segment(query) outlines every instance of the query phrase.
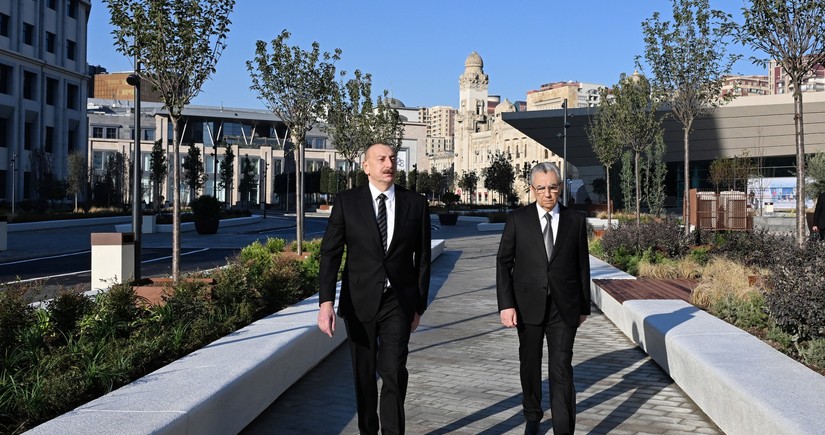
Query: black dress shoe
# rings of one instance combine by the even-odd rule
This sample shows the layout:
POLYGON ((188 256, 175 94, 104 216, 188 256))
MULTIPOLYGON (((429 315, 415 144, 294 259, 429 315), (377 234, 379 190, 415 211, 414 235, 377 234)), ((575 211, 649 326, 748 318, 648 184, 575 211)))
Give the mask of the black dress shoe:
POLYGON ((528 420, 526 422, 524 433, 526 435, 537 435, 538 433, 540 421, 528 420))

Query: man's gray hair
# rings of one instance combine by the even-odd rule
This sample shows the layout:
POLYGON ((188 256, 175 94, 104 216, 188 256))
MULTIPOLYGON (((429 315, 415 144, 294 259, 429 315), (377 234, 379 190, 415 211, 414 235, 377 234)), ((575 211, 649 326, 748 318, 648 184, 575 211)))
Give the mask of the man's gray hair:
POLYGON ((550 162, 540 162, 533 167, 531 171, 530 180, 532 186, 535 174, 540 173, 554 173, 559 181, 560 185, 562 181, 559 169, 554 163, 550 162))

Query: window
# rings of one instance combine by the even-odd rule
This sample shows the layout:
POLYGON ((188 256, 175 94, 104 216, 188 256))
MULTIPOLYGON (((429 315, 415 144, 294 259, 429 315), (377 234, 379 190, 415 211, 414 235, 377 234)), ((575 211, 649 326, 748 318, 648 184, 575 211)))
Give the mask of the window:
POLYGON ((45 152, 49 153, 53 153, 54 143, 54 127, 48 126, 45 129, 45 139, 44 137, 45 152))
POLYGON ((10 16, 6 14, 2 13, 0 13, 0 36, 7 37, 9 37, 10 20, 10 16))
POLYGON ((66 107, 69 109, 78 109, 79 88, 77 85, 69 84, 67 85, 66 100, 66 107))
POLYGON ((75 128, 69 128, 67 136, 67 145, 68 153, 71 153, 75 151, 80 151, 80 146, 79 148, 77 129, 75 128))
POLYGON ((119 130, 115 127, 106 127, 105 131, 105 135, 106 139, 117 139, 117 130, 119 130))
POLYGON ((66 4, 67 12, 66 12, 68 17, 72 18, 76 18, 77 14, 77 0, 67 0, 66 4))
POLYGON ((47 6, 49 9, 56 10, 56 0, 48 0, 47 2, 47 6))
POLYGON ((33 25, 28 23, 24 23, 23 32, 23 40, 25 44, 30 46, 33 45, 34 35, 34 27, 33 25))
POLYGON ((24 128, 24 150, 31 150, 34 139, 34 124, 30 122, 26 122, 24 128))
POLYGON ((35 100, 37 95, 37 91, 36 87, 37 83, 37 74, 32 72, 24 71, 23 82, 23 98, 31 100, 35 100))
POLYGON ((104 136, 104 129, 105 128, 96 126, 92 128, 92 137, 95 138, 103 138, 104 136))
POLYGON ((12 87, 13 83, 13 67, 4 64, 0 64, 0 93, 7 94, 11 94, 12 87))
POLYGON ((153 129, 143 129, 142 132, 142 140, 149 141, 154 141, 155 139, 155 130, 153 129))
POLYGON ((56 34, 50 32, 46 32, 46 48, 47 52, 51 53, 55 53, 56 34))
POLYGON ((67 59, 71 60, 75 60, 76 58, 76 42, 71 40, 67 39, 66 44, 66 55, 67 59))
POLYGON ((0 147, 8 148, 8 141, 8 118, 0 118, 0 147))
POLYGON ((58 88, 59 83, 57 79, 47 78, 46 81, 46 104, 53 106, 55 106, 57 98, 58 88))

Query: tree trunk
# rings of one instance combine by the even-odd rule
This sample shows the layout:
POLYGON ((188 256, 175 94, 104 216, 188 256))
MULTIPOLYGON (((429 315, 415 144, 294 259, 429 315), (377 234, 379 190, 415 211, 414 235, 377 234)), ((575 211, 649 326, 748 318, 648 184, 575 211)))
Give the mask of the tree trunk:
POLYGON ((800 248, 804 245, 806 234, 805 195, 805 163, 804 140, 803 113, 802 95, 799 80, 794 84, 794 103, 795 113, 794 115, 795 127, 797 171, 797 192, 796 196, 797 232, 797 241, 800 248))
MULTIPOLYGON (((303 142, 304 137, 295 137, 298 135, 290 135, 295 147, 296 175, 296 250, 299 254, 303 252, 303 232, 304 215, 303 192, 304 152, 305 148, 303 142)), ((296 130, 293 127, 292 131, 296 130)))
POLYGON ((612 213, 610 189, 610 167, 605 165, 606 173, 606 181, 607 199, 608 221, 608 228, 612 228, 612 213))
POLYGON ((179 159, 179 149, 178 144, 180 140, 180 132, 178 128, 178 121, 180 120, 175 117, 170 117, 173 129, 173 159, 172 163, 173 169, 173 218, 172 241, 172 278, 175 283, 179 282, 180 276, 180 214, 180 176, 181 178, 179 159))
POLYGON ((690 224, 689 220, 690 214, 690 208, 689 195, 690 185, 689 162, 689 134, 692 124, 692 120, 685 123, 683 131, 684 133, 683 139, 684 143, 684 178, 683 201, 683 219, 685 228, 684 231, 685 236, 690 236, 690 224))
POLYGON ((641 193, 640 164, 640 153, 637 149, 635 152, 635 169, 634 169, 636 181, 635 184, 635 213, 637 229, 640 225, 640 207, 641 201, 640 199, 641 193))

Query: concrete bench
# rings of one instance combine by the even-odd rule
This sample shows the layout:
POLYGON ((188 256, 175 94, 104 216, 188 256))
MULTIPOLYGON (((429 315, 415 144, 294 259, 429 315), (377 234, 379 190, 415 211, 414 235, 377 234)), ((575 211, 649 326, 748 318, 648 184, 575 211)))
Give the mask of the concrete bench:
MULTIPOLYGON (((253 323, 127 385, 30 430, 29 434, 182 434, 219 434, 238 433, 293 384, 345 341, 346 335, 342 320, 338 319, 336 334, 331 339, 317 329, 318 294, 299 303, 253 323)), ((444 240, 432 240, 433 260, 444 250, 444 240)))
MULTIPOLYGON (((757 338, 681 300, 629 300, 621 304, 594 284, 591 288, 594 301, 611 321, 651 356, 719 427, 727 434, 820 434, 825 425, 825 378, 769 346, 757 338)), ((607 278, 612 267, 591 257, 591 265, 601 278, 607 278)), ((624 272, 616 272, 614 278, 621 278, 624 272)))

